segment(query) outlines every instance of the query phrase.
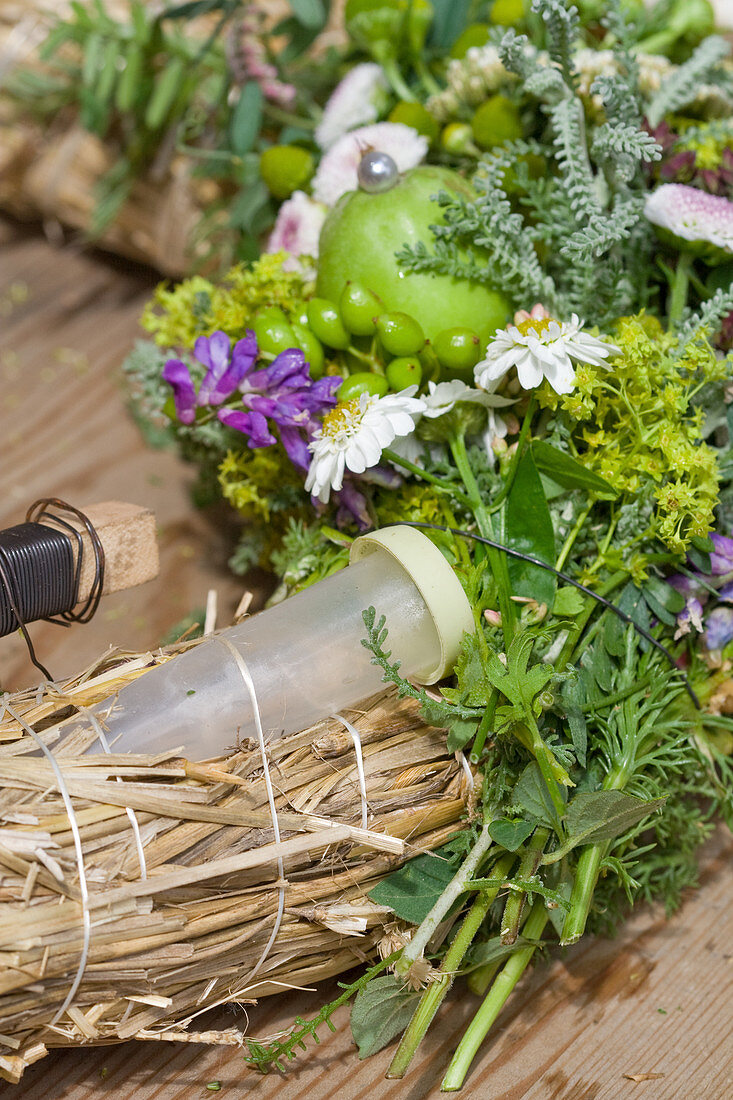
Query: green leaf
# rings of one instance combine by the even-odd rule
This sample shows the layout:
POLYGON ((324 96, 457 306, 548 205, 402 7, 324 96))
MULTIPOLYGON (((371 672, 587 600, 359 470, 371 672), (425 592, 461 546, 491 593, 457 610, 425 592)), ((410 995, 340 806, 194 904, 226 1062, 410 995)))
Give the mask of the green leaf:
POLYGON ((455 874, 462 861, 461 855, 444 847, 433 853, 420 855, 377 884, 369 893, 370 899, 376 903, 391 908, 399 918, 416 925, 420 924, 429 912, 455 874))
POLYGON ((455 42, 468 23, 472 5, 470 0, 431 0, 434 11, 434 18, 429 37, 430 45, 437 47, 442 51, 449 49, 455 42))
POLYGON ((446 745, 448 752, 453 753, 462 749, 474 738, 478 728, 479 723, 479 719, 457 719, 450 724, 446 741, 446 745))
POLYGON ((512 804, 523 811, 535 821, 549 826, 559 834, 561 833, 561 824, 557 816, 551 796, 537 762, 532 762, 524 770, 514 788, 512 795, 512 804))
POLYGON ((295 17, 302 25, 311 28, 321 28, 325 24, 326 18, 326 13, 323 5, 322 0, 290 0, 290 4, 295 17))
MULTIPOLYGON (((509 548, 526 553, 554 566, 555 558, 555 542, 553 525, 541 481, 531 451, 527 450, 520 460, 510 494, 507 499, 504 527, 504 542, 509 548)), ((554 600, 556 581, 552 573, 520 560, 507 558, 507 566, 512 591, 515 595, 531 597, 551 608, 554 600)))
POLYGON ((419 991, 410 991, 392 974, 375 977, 358 993, 351 1011, 351 1028, 353 1037, 358 1047, 360 1059, 364 1059, 384 1048, 394 1037, 402 1032, 410 1021, 420 996, 419 991))
POLYGON ((486 669, 487 675, 492 684, 511 702, 518 712, 516 719, 531 719, 539 715, 541 708, 535 701, 536 697, 547 685, 553 674, 552 667, 542 662, 527 668, 535 638, 527 632, 519 632, 511 642, 505 666, 494 653, 490 656, 486 669))
POLYGON ((581 708, 586 699, 582 684, 579 678, 564 681, 562 692, 562 701, 565 708, 566 717, 576 758, 581 767, 586 767, 587 749, 587 724, 581 708))
POLYGON ((568 454, 541 440, 532 440, 531 451, 537 470, 567 489, 581 489, 599 496, 614 498, 618 495, 609 482, 586 467, 580 462, 568 454))
POLYGON ((515 852, 534 830, 536 824, 520 819, 512 819, 504 817, 492 821, 488 829, 490 835, 495 842, 507 850, 515 852))
POLYGON ((254 81, 249 81, 244 87, 233 111, 230 126, 230 140, 232 151, 241 156, 249 152, 259 131, 261 122, 264 98, 260 86, 254 81))
POLYGON ((614 613, 609 611, 604 614, 602 633, 602 644, 610 655, 617 657, 623 657, 625 653, 627 625, 614 613))
POLYGON ((649 604, 652 599, 657 605, 661 605, 673 617, 685 608, 685 599, 683 595, 669 584, 657 577, 650 575, 644 587, 644 596, 649 604))
POLYGON ((444 697, 455 704, 459 702, 470 706, 486 706, 490 693, 490 687, 488 683, 484 666, 482 648, 477 635, 464 633, 459 657, 455 667, 455 672, 459 687, 443 689, 444 697))
POLYGON ((552 613, 557 616, 562 617, 572 617, 578 615, 584 610, 585 602, 583 595, 575 588, 571 586, 564 586, 557 590, 552 608, 552 613))
POLYGON ((578 792, 569 804, 565 817, 566 841, 559 849, 544 858, 544 863, 553 863, 560 859, 571 850, 581 844, 594 844, 613 839, 622 834, 662 806, 666 799, 662 797, 649 800, 644 800, 619 790, 600 790, 593 792, 578 792))

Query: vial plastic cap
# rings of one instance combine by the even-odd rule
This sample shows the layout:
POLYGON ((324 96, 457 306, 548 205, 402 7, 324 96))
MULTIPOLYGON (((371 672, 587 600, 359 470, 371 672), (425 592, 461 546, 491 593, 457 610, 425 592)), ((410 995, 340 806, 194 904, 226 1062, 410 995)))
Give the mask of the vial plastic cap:
POLYGON ((403 567, 419 591, 433 620, 440 646, 440 657, 438 666, 414 678, 427 686, 435 683, 452 672, 460 652, 463 634, 475 632, 475 625, 470 603, 453 569, 435 544, 418 529, 405 526, 392 526, 358 537, 351 546, 350 562, 354 563, 375 552, 387 552, 403 567))

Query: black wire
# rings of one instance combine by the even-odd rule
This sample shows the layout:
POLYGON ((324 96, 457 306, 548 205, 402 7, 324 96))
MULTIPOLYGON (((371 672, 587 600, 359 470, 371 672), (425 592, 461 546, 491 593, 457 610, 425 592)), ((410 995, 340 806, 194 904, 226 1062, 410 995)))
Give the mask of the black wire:
POLYGON ((35 502, 28 511, 25 523, 0 532, 0 638, 18 629, 24 638, 31 661, 47 680, 53 679, 50 672, 37 658, 27 626, 28 622, 41 619, 64 626, 89 620, 97 609, 103 589, 105 560, 104 551, 99 535, 86 515, 74 507, 56 498, 48 498, 35 502), (87 599, 79 606, 79 594, 85 545, 78 523, 87 531, 94 556, 94 570, 87 599), (78 521, 76 527, 62 517, 65 512, 78 521), (37 521, 47 517, 54 526, 37 521))
POLYGON ((535 557, 509 547, 490 539, 472 532, 443 525, 417 521, 396 521, 396 525, 402 525, 417 528, 437 530, 473 540, 503 552, 509 556, 529 563, 554 574, 558 578, 592 598, 627 624, 632 626, 646 641, 663 654, 671 666, 681 677, 685 689, 697 710, 702 710, 702 705, 687 676, 678 666, 674 657, 669 650, 619 607, 596 592, 545 562, 535 557))

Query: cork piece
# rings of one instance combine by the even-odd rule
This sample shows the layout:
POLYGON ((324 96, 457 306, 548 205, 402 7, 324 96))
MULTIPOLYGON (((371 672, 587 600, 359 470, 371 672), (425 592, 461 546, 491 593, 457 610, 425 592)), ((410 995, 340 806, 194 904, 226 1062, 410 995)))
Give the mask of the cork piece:
MULTIPOLYGON (((103 593, 107 594, 134 587, 153 579, 159 572, 159 560, 154 512, 144 507, 119 501, 111 501, 87 506, 81 509, 88 517, 98 534, 105 552, 105 567, 103 593)), ((84 550, 79 590, 79 602, 84 601, 89 594, 95 573, 95 557, 88 533, 80 521, 72 520, 66 513, 63 517, 79 530, 83 539, 84 550)), ((53 524, 52 515, 44 515, 42 522, 48 525, 53 524)))

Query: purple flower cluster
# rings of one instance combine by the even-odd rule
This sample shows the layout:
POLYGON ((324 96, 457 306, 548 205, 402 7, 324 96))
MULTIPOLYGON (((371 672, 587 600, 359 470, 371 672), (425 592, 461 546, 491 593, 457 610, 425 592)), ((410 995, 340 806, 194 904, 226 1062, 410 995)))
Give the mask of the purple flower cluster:
POLYGON ((245 435, 251 448, 270 446, 278 442, 270 424, 276 425, 282 443, 292 462, 304 470, 310 465, 309 439, 320 424, 317 416, 336 404, 335 393, 342 381, 340 377, 328 376, 313 382, 302 350, 294 348, 284 351, 265 367, 255 371, 258 349, 254 333, 250 331, 232 347, 229 336, 219 330, 208 337, 199 337, 194 346, 194 356, 207 371, 197 391, 188 365, 178 359, 168 359, 161 375, 172 387, 177 418, 188 426, 195 421, 197 408, 221 406, 236 394, 241 406, 220 407, 216 415, 221 422, 245 435))
POLYGON ((710 537, 714 547, 710 557, 711 568, 709 574, 703 574, 697 569, 690 570, 697 576, 679 574, 667 578, 668 583, 685 597, 686 607, 677 617, 678 626, 677 637, 690 632, 691 628, 704 633, 704 647, 710 651, 718 651, 733 640, 733 538, 714 533, 710 537), (716 603, 711 609, 707 608, 710 602, 716 603), (711 589, 715 590, 717 601, 711 589), (703 585, 697 577, 705 581, 703 585))

